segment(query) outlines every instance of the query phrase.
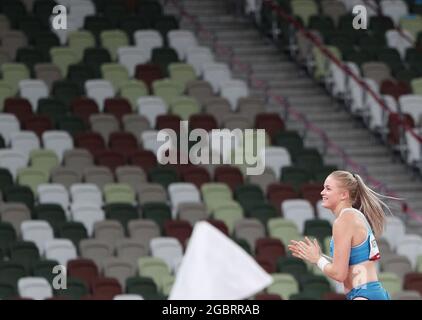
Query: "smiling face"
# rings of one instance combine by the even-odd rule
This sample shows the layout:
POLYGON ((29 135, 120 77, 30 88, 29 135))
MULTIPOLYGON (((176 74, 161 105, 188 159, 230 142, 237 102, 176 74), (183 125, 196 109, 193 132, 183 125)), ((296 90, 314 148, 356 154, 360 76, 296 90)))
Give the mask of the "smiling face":
POLYGON ((348 192, 340 183, 337 179, 330 175, 326 179, 324 183, 324 188, 321 193, 322 199, 322 206, 333 211, 342 201, 348 200, 349 196, 348 192))

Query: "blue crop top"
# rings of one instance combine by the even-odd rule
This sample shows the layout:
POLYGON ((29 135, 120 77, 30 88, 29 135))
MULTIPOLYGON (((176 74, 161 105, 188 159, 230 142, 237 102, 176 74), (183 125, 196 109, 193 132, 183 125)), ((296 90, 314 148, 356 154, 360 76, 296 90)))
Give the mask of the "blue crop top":
MULTIPOLYGON (((353 246, 351 249, 349 261, 349 265, 355 265, 365 261, 372 260, 370 261, 377 260, 380 258, 379 252, 372 230, 363 213, 356 209, 352 208, 345 208, 340 212, 340 216, 345 209, 351 209, 360 214, 364 220, 367 227, 367 237, 365 241, 357 246, 353 246), (372 247, 372 253, 371 250, 371 245, 372 247)), ((333 238, 331 238, 330 245, 330 256, 333 257, 334 249, 334 243, 333 238)))

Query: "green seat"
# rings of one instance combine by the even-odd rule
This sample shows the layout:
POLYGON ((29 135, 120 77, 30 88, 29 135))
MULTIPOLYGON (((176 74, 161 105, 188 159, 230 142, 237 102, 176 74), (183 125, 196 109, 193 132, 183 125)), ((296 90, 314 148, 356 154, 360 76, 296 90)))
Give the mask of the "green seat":
POLYGON ((330 223, 326 220, 314 219, 310 220, 305 221, 304 234, 304 235, 314 237, 319 241, 320 245, 324 244, 324 239, 327 237, 331 236, 332 232, 332 228, 330 223))
POLYGON ((131 103, 132 109, 133 111, 137 110, 137 101, 140 97, 147 96, 148 94, 148 89, 144 82, 140 80, 129 80, 121 83, 120 90, 120 95, 125 98, 131 103))
POLYGON ((175 281, 175 276, 170 274, 168 275, 162 276, 161 280, 161 284, 160 291, 161 291, 163 295, 168 296, 170 295, 172 287, 175 281))
POLYGON ((297 280, 302 276, 308 273, 308 269, 306 263, 300 259, 298 258, 286 256, 284 257, 280 257, 277 261, 277 271, 280 273, 287 273, 292 275, 297 280))
POLYGON ((120 30, 105 30, 107 31, 102 31, 100 34, 100 38, 102 47, 107 49, 109 51, 112 58, 115 61, 117 57, 117 51, 119 47, 125 47, 129 45, 129 40, 125 32, 124 32, 120 30))
POLYGON ((301 151, 303 150, 304 146, 302 137, 301 137, 297 131, 281 131, 275 136, 274 141, 274 145, 282 147, 287 148, 291 156, 293 157, 301 151))
POLYGON ((42 277, 46 279, 51 285, 53 281, 57 274, 53 273, 53 268, 60 264, 59 263, 59 262, 55 260, 39 260, 41 261, 36 261, 32 266, 31 271, 32 269, 32 274, 36 277, 42 277))
POLYGON ((397 292, 402 290, 402 284, 401 280, 397 274, 396 273, 388 272, 382 272, 378 274, 378 278, 382 285, 387 291, 391 296, 397 292))
POLYGON ((48 179, 48 175, 51 171, 51 170, 56 167, 60 165, 58 157, 55 153, 54 151, 46 149, 35 149, 30 152, 30 157, 29 155, 31 166, 31 168, 40 170, 46 174, 47 174, 47 181, 48 179))
POLYGON ((267 225, 268 221, 273 218, 277 217, 278 214, 277 211, 272 204, 268 203, 259 203, 252 206, 248 209, 247 214, 250 218, 255 218, 259 220, 264 226, 267 225))
POLYGON ((157 286, 152 278, 148 277, 136 276, 135 277, 131 277, 126 280, 126 290, 128 294, 137 294, 142 296, 145 300, 149 300, 157 294, 157 286))
POLYGON ((300 285, 302 288, 302 292, 311 296, 312 296, 317 299, 322 299, 323 295, 326 293, 331 291, 331 287, 326 277, 321 275, 305 274, 300 277, 300 285))
POLYGON ((161 70, 164 75, 169 75, 168 68, 170 64, 179 62, 178 55, 176 51, 174 49, 170 48, 165 48, 159 47, 161 48, 154 48, 151 53, 151 62, 154 64, 158 65, 161 69, 161 70))
POLYGON ((224 202, 219 205, 217 204, 213 212, 213 216, 216 220, 220 220, 224 222, 228 228, 230 233, 232 233, 236 222, 244 217, 243 209, 242 208, 237 202, 233 201, 229 202, 224 202))
POLYGON ((84 89, 79 86, 80 85, 69 80, 58 80, 53 83, 52 94, 52 96, 67 106, 70 106, 74 99, 78 98, 84 94, 83 90, 84 89))
MULTIPOLYGON (((30 79, 30 73, 28 69, 24 64, 20 63, 5 63, 1 65, 1 70, 3 77, 3 81, 10 86, 11 90, 11 96, 15 95, 18 91, 18 85, 21 80, 30 79)), ((4 87, 0 93, 1 95, 7 94, 9 88, 4 87)))
POLYGON ((13 97, 15 95, 16 91, 14 91, 14 87, 5 80, 0 80, 0 111, 3 111, 4 103, 5 99, 9 97, 13 97))
POLYGON ((183 120, 189 120, 190 116, 200 113, 200 107, 196 99, 192 97, 188 96, 178 96, 173 99, 170 105, 170 109, 172 114, 174 114, 178 116, 183 120))
POLYGON ((0 191, 2 191, 4 189, 13 185, 13 177, 9 170, 5 168, 0 168, 0 191))
POLYGON ((330 246, 331 238, 332 238, 331 236, 327 236, 324 240, 324 247, 323 249, 325 254, 328 255, 330 254, 330 246))
POLYGON ((37 193, 37 187, 41 184, 47 183, 49 179, 49 175, 48 172, 38 168, 29 167, 27 168, 23 168, 18 171, 17 178, 17 183, 20 185, 26 186, 30 187, 33 193, 37 193))
POLYGON ((294 294, 290 296, 290 300, 318 300, 320 299, 316 298, 314 294, 307 292, 309 293, 305 293, 301 292, 301 293, 294 294))
POLYGON ((293 166, 287 166, 283 168, 281 176, 281 181, 285 183, 287 183, 293 186, 296 191, 299 191, 301 186, 305 183, 312 181, 312 177, 308 170, 300 168, 293 166))
POLYGON ((80 64, 74 64, 69 66, 68 71, 67 79, 71 81, 76 84, 79 88, 82 93, 83 91, 85 82, 96 77, 93 69, 92 66, 86 65, 82 63, 78 63, 80 64))
POLYGON ((25 267, 28 271, 32 265, 40 259, 40 254, 37 247, 34 242, 28 241, 20 241, 10 244, 10 259, 17 262, 22 263, 25 267))
POLYGON ((121 183, 113 183, 109 184, 104 185, 104 193, 105 201, 107 204, 116 203, 120 203, 135 204, 135 193, 129 184, 121 183))
POLYGON ((186 85, 191 81, 196 80, 196 74, 194 69, 190 64, 182 63, 172 63, 168 66, 168 70, 170 78, 177 83, 181 85, 180 86, 181 91, 185 91, 186 85))
POLYGON ((17 281, 21 278, 28 276, 28 272, 23 264, 18 262, 12 261, 8 260, 10 261, 4 261, 0 262, 0 282, 7 283, 11 284, 15 286, 17 285, 17 281))
MULTIPOLYGON (((315 62, 315 66, 314 73, 313 75, 316 80, 320 81, 327 76, 328 65, 328 61, 326 56, 319 48, 315 46, 312 50, 313 57, 315 62)), ((340 50, 339 49, 333 46, 326 46, 326 49, 329 51, 336 57, 340 60, 342 59, 340 50)))
POLYGON ((162 287, 163 279, 167 276, 171 274, 171 272, 165 261, 159 258, 155 257, 142 257, 138 259, 139 275, 143 277, 151 277, 159 289, 162 287))
POLYGON ((72 48, 68 47, 54 47, 50 49, 51 60, 52 62, 53 63, 58 66, 61 71, 62 75, 65 77, 67 77, 68 68, 69 66, 78 62, 78 58, 77 54, 72 48))
POLYGON ((0 246, 1 250, 3 253, 7 252, 7 251, 12 243, 16 241, 17 237, 16 232, 12 224, 11 224, 7 222, 0 222, 0 246))
POLYGON ((108 63, 101 65, 101 72, 104 79, 110 81, 117 92, 118 91, 119 91, 122 85, 129 80, 129 75, 127 70, 124 66, 117 63, 108 63))
POLYGON ((402 17, 400 20, 400 27, 408 31, 412 34, 413 38, 415 39, 417 38, 417 34, 422 31, 422 17, 420 16, 415 16, 413 17, 402 17))
POLYGON ((174 169, 170 168, 162 167, 155 167, 150 170, 148 174, 151 182, 160 184, 165 188, 166 188, 172 183, 178 182, 179 180, 177 173, 174 169))
POLYGON ((62 224, 66 223, 66 216, 64 211, 60 204, 39 204, 34 207, 34 215, 36 219, 40 220, 44 220, 48 222, 51 226, 57 235, 62 224))
POLYGON ((148 202, 143 205, 142 210, 142 214, 144 219, 149 219, 155 221, 160 227, 162 231, 163 229, 164 223, 166 220, 170 220, 172 218, 171 211, 171 210, 167 204, 160 202, 148 202))
POLYGON ((74 31, 69 34, 68 39, 68 45, 75 53, 77 57, 78 62, 82 60, 84 51, 86 48, 96 47, 95 38, 91 32, 85 30, 81 30, 79 31, 74 31))
POLYGON ((384 48, 377 51, 377 55, 378 61, 383 62, 389 66, 393 73, 397 73, 398 71, 403 69, 404 67, 401 57, 401 56, 397 49, 393 48, 384 48))
POLYGON ((239 201, 250 199, 260 200, 264 201, 264 195, 262 190, 258 185, 252 184, 244 184, 246 185, 241 185, 237 187, 234 193, 236 199, 239 201))
POLYGON ((73 115, 70 115, 59 118, 57 124, 57 129, 66 131, 71 135, 73 136, 83 132, 86 130, 86 126, 84 122, 80 117, 73 115))
POLYGON ((306 148, 301 151, 295 155, 295 157, 294 162, 296 167, 301 168, 308 171, 312 175, 320 169, 324 165, 322 156, 316 148, 306 148))
POLYGON ((83 281, 79 279, 73 278, 68 277, 66 280, 66 285, 67 285, 66 289, 58 289, 54 290, 55 295, 57 296, 66 298, 72 300, 78 300, 85 296, 89 294, 89 289, 86 283, 83 281))
POLYGON ((0 300, 4 300, 18 296, 18 293, 15 284, 12 284, 7 281, 0 281, 0 300))
POLYGON ((323 183, 329 174, 333 173, 332 172, 337 170, 337 168, 336 166, 332 166, 329 165, 321 167, 317 172, 314 173, 314 178, 315 182, 319 183, 323 183))
POLYGON ((228 185, 221 183, 209 182, 211 183, 206 183, 202 184, 201 189, 202 196, 207 207, 209 211, 213 211, 220 203, 225 202, 230 202, 233 200, 232 196, 232 192, 228 185))
POLYGON ((44 115, 48 117, 54 121, 52 122, 57 122, 59 118, 60 118, 66 115, 69 111, 69 107, 65 105, 65 103, 55 98, 41 98, 38 102, 38 106, 37 111, 39 114, 44 115))
POLYGON ((290 244, 290 241, 300 239, 301 235, 295 223, 289 220, 282 218, 273 218, 268 220, 267 226, 269 235, 270 237, 279 239, 286 245, 290 244))
POLYGON ((127 203, 111 203, 104 206, 105 216, 106 214, 107 219, 119 221, 124 228, 128 228, 127 227, 129 221, 139 219, 139 215, 136 208, 131 204, 127 203))
POLYGON ((83 223, 79 222, 71 221, 72 222, 67 222, 60 225, 59 232, 59 237, 71 240, 73 244, 74 244, 76 248, 79 248, 79 242, 84 239, 88 238, 87 230, 86 229, 83 223))
POLYGON ((321 34, 325 35, 326 33, 327 32, 335 29, 335 25, 333 20, 330 16, 326 16, 314 15, 310 17, 309 18, 308 29, 316 30, 320 32, 321 34))
POLYGON ((267 293, 273 294, 277 294, 284 299, 289 299, 291 295, 299 293, 299 287, 298 283, 294 277, 290 274, 284 273, 276 273, 271 275, 274 282, 266 289, 267 293))
POLYGON ((13 202, 22 203, 26 205, 31 210, 34 204, 34 194, 32 190, 29 186, 15 185, 5 189, 3 192, 3 200, 6 202, 13 202))
POLYGON ((83 61, 84 65, 92 66, 91 67, 94 72, 95 77, 101 77, 101 65, 107 63, 111 63, 112 61, 110 54, 107 49, 101 48, 87 48, 84 52, 83 61))
POLYGON ((247 240, 243 239, 234 239, 237 244, 245 250, 248 254, 252 255, 252 251, 250 246, 247 240))
MULTIPOLYGON (((418 72, 418 71, 413 68, 409 67, 411 68, 407 68, 399 70, 395 73, 395 78, 399 81, 410 83, 413 79, 418 78, 422 75, 418 72)), ((418 64, 420 63, 418 62, 411 62, 411 65, 418 64)))
POLYGON ((310 17, 313 16, 318 15, 318 8, 317 4, 313 1, 305 0, 296 0, 291 2, 291 9, 293 14, 300 17, 306 26, 307 25, 309 24, 310 17))
POLYGON ((152 85, 153 89, 153 95, 161 97, 169 106, 171 103, 174 99, 182 94, 182 92, 176 82, 170 79, 164 79, 160 80, 155 80, 152 85))
POLYGON ((415 94, 422 95, 422 77, 418 77, 420 78, 413 79, 410 84, 411 84, 411 87, 414 95, 415 94))

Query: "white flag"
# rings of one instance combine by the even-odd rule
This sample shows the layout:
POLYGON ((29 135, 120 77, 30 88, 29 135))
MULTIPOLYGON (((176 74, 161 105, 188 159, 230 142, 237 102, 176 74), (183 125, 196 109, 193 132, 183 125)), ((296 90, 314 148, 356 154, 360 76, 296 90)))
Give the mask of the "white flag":
POLYGON ((207 222, 204 221, 196 223, 185 254, 182 261, 168 300, 242 300, 250 297, 264 289, 272 283, 272 277, 259 266, 253 258, 249 255, 238 245, 216 228, 207 222))

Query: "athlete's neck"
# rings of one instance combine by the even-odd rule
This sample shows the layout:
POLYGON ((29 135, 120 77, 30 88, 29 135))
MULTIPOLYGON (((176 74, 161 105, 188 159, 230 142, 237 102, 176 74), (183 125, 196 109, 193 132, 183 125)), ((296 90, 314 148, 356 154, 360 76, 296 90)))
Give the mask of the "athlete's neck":
POLYGON ((349 202, 340 202, 337 206, 333 211, 334 214, 336 218, 339 216, 342 211, 343 210, 347 208, 352 208, 352 204, 349 202))

